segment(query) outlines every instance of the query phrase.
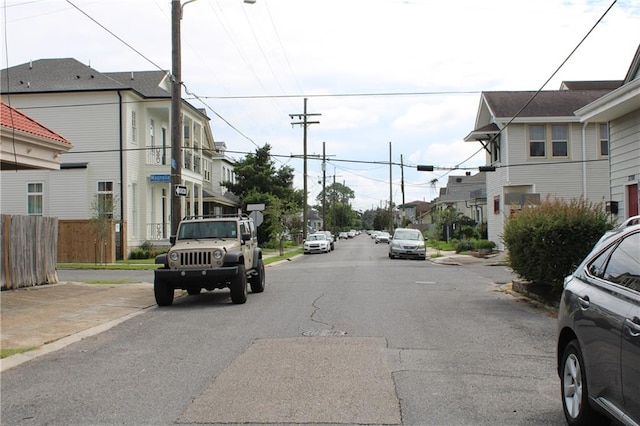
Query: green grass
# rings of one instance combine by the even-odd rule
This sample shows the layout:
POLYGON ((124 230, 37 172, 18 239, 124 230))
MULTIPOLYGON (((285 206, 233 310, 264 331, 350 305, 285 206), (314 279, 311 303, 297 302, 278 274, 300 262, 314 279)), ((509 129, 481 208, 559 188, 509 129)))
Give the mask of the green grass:
POLYGON ((0 358, 5 358, 14 355, 27 352, 38 348, 36 347, 28 347, 30 348, 6 349, 0 349, 0 358))
MULTIPOLYGON (((264 264, 267 265, 278 261, 285 260, 292 257, 303 253, 303 249, 302 247, 298 247, 293 250, 285 251, 284 255, 282 256, 278 255, 271 257, 265 258, 264 260, 264 264)), ((275 250, 274 251, 275 253, 279 253, 279 251, 275 250)))
POLYGON ((76 263, 57 263, 57 269, 85 269, 92 270, 90 269, 99 270, 150 270, 157 269, 160 265, 155 264, 153 259, 138 259, 134 260, 130 260, 118 261, 113 264, 76 263))
MULTIPOLYGON (((161 266, 154 263, 156 259, 131 259, 129 260, 124 260, 111 264, 79 263, 57 263, 57 269, 74 269, 97 270, 154 270, 161 266)), ((264 259, 265 265, 289 258, 302 253, 302 246, 286 247, 283 256, 279 256, 279 249, 263 249, 263 255, 269 256, 264 259)), ((108 281, 110 282, 96 281, 90 283, 97 284, 117 284, 121 282, 108 281)))

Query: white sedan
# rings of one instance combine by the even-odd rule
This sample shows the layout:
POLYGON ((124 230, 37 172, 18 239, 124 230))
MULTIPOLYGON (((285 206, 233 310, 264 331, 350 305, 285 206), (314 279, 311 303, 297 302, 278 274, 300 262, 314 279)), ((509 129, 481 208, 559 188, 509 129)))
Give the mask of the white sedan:
POLYGON ((316 253, 327 253, 331 251, 330 241, 324 233, 317 233, 306 236, 308 237, 304 242, 303 249, 303 254, 316 253))

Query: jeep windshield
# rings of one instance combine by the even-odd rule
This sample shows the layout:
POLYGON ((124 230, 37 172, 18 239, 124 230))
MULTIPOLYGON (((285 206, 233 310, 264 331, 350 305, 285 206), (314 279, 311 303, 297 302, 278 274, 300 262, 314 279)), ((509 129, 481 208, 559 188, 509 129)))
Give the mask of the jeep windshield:
POLYGON ((178 235, 178 240, 197 239, 233 239, 237 237, 237 226, 235 221, 195 221, 191 222, 185 222, 181 223, 178 235))

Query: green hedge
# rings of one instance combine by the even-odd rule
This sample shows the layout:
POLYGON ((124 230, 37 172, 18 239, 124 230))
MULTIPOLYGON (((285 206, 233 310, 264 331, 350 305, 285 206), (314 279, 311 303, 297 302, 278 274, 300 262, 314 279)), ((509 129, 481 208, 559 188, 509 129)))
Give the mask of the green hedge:
POLYGON ((536 284, 549 285, 554 292, 561 293, 564 277, 571 274, 604 232, 613 228, 601 204, 592 204, 581 199, 567 202, 548 198, 537 206, 529 206, 508 219, 504 228, 503 241, 508 250, 509 265, 521 277, 536 284))

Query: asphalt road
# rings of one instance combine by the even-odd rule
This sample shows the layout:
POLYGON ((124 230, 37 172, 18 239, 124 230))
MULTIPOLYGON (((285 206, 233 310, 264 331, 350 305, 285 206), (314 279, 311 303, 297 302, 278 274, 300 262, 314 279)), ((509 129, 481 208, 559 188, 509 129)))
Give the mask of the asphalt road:
MULTIPOLYGON (((216 291, 177 299, 173 306, 152 309, 105 332, 6 371, 1 376, 2 424, 286 424, 523 425, 564 425, 555 365, 555 318, 544 310, 500 290, 500 285, 513 279, 506 267, 479 265, 447 266, 424 261, 387 259, 386 245, 377 245, 364 234, 352 240, 341 240, 333 253, 304 256, 266 269, 267 287, 263 294, 250 294, 246 305, 231 305, 227 291, 216 291)), ((152 271, 143 271, 138 281, 152 282, 152 271)), ((114 278, 130 272, 108 273, 114 278)))

